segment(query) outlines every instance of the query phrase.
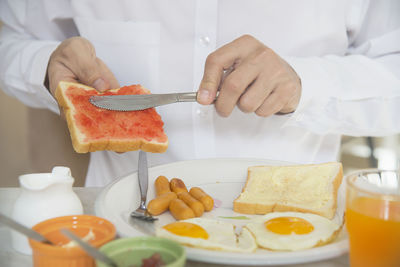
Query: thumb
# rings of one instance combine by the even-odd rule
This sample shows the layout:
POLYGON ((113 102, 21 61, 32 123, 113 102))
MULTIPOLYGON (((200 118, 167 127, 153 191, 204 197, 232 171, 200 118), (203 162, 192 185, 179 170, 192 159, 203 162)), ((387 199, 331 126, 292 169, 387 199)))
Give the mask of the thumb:
POLYGON ((101 92, 110 89, 110 83, 104 74, 103 66, 96 56, 92 56, 80 61, 80 63, 75 74, 80 82, 89 86, 93 87, 97 90, 101 92))
POLYGON ((91 82, 91 86, 95 88, 97 90, 101 92, 105 91, 106 90, 110 89, 110 86, 108 82, 101 77, 97 78, 92 84, 91 82))
POLYGON ((202 80, 200 84, 199 89, 197 95, 197 99, 198 103, 205 105, 208 105, 214 102, 221 80, 223 71, 219 66, 215 65, 209 64, 206 62, 205 68, 202 80))
POLYGON ((110 89, 110 85, 108 81, 103 77, 102 73, 101 68, 97 63, 98 62, 92 62, 91 66, 85 66, 84 70, 80 72, 77 76, 78 80, 84 84, 85 84, 92 87, 101 92, 110 89))

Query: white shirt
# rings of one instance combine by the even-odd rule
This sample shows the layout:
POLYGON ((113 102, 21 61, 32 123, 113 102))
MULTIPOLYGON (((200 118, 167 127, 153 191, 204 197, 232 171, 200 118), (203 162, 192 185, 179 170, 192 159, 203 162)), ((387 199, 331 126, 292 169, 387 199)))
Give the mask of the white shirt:
MULTIPOLYGON (((190 159, 224 157, 261 158, 300 163, 315 163, 337 160, 341 134, 354 135, 387 135, 400 131, 400 24, 400 1, 392 0, 376 1, 348 0, 330 1, 310 0, 306 1, 288 0, 275 1, 257 0, 199 0, 195 1, 131 0, 112 1, 102 0, 47 0, 27 1, 1 0, 0 17, 4 24, 0 39, 0 86, 7 94, 12 95, 28 105, 58 111, 56 102, 43 85, 48 59, 59 43, 69 37, 79 35, 88 39, 94 44, 97 54, 113 72, 121 85, 141 84, 155 93, 197 91, 207 55, 223 45, 245 34, 250 34, 271 48, 290 63, 302 80, 302 96, 296 112, 288 115, 264 118, 251 114, 245 114, 236 109, 229 118, 218 117, 213 106, 202 106, 196 103, 180 103, 157 108, 165 124, 165 131, 169 138, 169 148, 165 154, 148 154, 150 165, 190 159)), ((101 186, 124 174, 137 170, 137 151, 121 154, 102 151, 92 153, 86 185, 101 186)))

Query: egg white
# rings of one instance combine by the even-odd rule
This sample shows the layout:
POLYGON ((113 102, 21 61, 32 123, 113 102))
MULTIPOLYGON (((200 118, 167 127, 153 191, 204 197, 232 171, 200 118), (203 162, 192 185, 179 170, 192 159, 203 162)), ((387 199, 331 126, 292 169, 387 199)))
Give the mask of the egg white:
POLYGON ((209 235, 208 239, 190 237, 177 235, 161 227, 156 229, 156 236, 162 237, 173 240, 179 243, 193 247, 214 250, 218 250, 236 252, 252 252, 256 250, 257 246, 253 236, 247 229, 243 229, 239 237, 235 233, 235 226, 230 223, 214 219, 202 218, 191 218, 193 219, 182 220, 178 222, 186 222, 196 224, 202 227, 209 235))
POLYGON ((273 212, 258 218, 245 226, 254 236, 259 247, 265 248, 271 250, 276 250, 293 251, 311 248, 317 246, 322 245, 332 240, 341 228, 341 226, 324 217, 315 214, 295 212, 273 212), (314 229, 312 232, 305 234, 297 234, 293 233, 289 235, 278 234, 268 230, 265 226, 264 223, 269 220, 278 217, 296 217, 304 219, 313 225, 314 229))

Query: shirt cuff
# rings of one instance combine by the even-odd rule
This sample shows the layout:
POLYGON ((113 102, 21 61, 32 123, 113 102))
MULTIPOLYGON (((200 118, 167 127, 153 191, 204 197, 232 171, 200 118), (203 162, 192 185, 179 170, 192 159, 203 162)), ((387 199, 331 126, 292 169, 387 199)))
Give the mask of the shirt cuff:
POLYGON ((295 111, 287 120, 283 127, 287 127, 292 126, 306 128, 312 128, 313 132, 317 134, 325 134, 330 128, 329 116, 325 115, 330 114, 334 114, 336 113, 329 104, 330 100, 329 95, 331 92, 335 92, 334 83, 325 70, 320 67, 322 63, 320 58, 314 57, 301 58, 299 57, 283 57, 287 62, 295 71, 301 79, 302 87, 302 94, 298 106, 295 111), (323 112, 325 116, 320 116, 323 112), (310 118, 314 122, 310 123, 310 118))
POLYGON ((46 87, 44 85, 44 81, 46 76, 48 63, 51 55, 57 47, 60 44, 56 42, 52 42, 40 48, 36 53, 32 61, 32 66, 31 71, 29 77, 29 84, 34 87, 34 90, 38 93, 39 97, 45 106, 55 113, 60 114, 57 102, 46 87))
MULTIPOLYGON (((302 88, 302 94, 297 108, 295 114, 301 112, 307 105, 315 95, 321 95, 323 90, 322 86, 326 86, 327 82, 326 78, 326 74, 321 72, 316 65, 310 62, 314 59, 308 58, 288 57, 284 58, 287 62, 295 71, 301 80, 302 88), (319 92, 318 87, 320 90, 319 92)), ((313 60, 319 60, 316 58, 313 60)))

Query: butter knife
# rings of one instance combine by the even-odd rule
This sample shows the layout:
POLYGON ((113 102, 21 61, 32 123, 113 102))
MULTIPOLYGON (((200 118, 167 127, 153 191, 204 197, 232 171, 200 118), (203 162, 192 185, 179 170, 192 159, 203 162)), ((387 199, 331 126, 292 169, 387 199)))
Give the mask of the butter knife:
POLYGON ((131 216, 151 222, 152 222, 158 219, 150 215, 148 211, 146 205, 148 186, 148 172, 147 159, 146 152, 141 150, 139 151, 138 168, 138 178, 139 188, 141 198, 139 206, 136 210, 131 213, 131 216))
POLYGON ((142 110, 159 106, 179 102, 195 102, 197 98, 197 92, 187 92, 185 93, 156 94, 132 95, 113 95, 95 96, 91 96, 89 100, 91 104, 95 105, 97 107, 109 110, 122 111, 127 111, 142 110))
POLYGON ((154 222, 159 219, 150 215, 147 210, 146 203, 148 187, 148 172, 147 157, 146 152, 139 150, 138 171, 138 177, 139 189, 141 198, 139 207, 135 211, 131 212, 130 217, 128 221, 133 227, 146 234, 155 235, 155 227, 154 222))

